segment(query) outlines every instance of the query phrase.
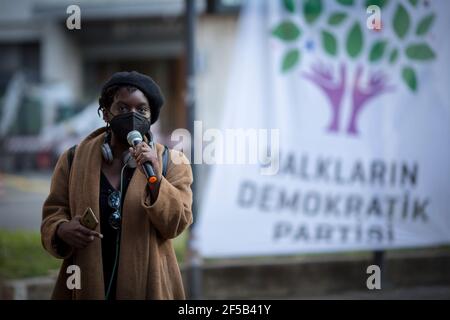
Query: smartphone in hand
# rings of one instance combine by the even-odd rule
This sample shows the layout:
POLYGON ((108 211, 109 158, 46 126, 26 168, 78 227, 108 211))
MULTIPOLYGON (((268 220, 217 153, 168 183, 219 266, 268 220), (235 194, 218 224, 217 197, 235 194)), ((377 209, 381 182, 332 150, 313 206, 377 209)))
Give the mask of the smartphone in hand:
POLYGON ((96 230, 95 229, 99 223, 97 218, 90 207, 88 207, 84 213, 80 221, 81 224, 87 228, 92 230, 96 230))

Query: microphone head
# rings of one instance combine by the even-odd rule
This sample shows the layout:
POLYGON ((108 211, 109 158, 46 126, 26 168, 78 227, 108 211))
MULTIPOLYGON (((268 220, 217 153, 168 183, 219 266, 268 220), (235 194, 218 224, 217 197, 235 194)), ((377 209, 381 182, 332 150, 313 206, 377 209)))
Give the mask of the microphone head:
POLYGON ((139 143, 142 142, 142 136, 140 132, 136 130, 135 130, 128 132, 127 139, 128 143, 132 146, 134 146, 139 143))

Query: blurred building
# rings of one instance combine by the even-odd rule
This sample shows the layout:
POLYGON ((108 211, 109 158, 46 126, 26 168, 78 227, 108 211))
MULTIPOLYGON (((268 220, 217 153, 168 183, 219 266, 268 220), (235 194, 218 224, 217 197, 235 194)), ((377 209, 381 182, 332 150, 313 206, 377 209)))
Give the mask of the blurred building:
MULTIPOLYGON (((43 131, 73 116, 97 100, 101 84, 113 73, 120 70, 136 70, 151 75, 160 85, 166 97, 166 102, 157 129, 162 142, 170 144, 168 137, 173 129, 186 127, 187 119, 185 104, 185 72, 186 66, 185 47, 184 0, 87 0, 77 1, 45 0, 0 0, 0 93, 1 101, 0 139, 3 143, 2 151, 3 167, 8 170, 30 169, 49 166, 51 161, 42 160, 40 165, 34 157, 40 152, 49 152, 50 146, 40 138, 43 131), (68 30, 66 20, 72 14, 66 10, 72 4, 79 5, 81 16, 81 29, 68 30), (12 156, 21 153, 20 161, 12 156), (32 157, 22 157, 28 153, 32 157)), ((219 124, 230 55, 232 50, 239 6, 239 1, 225 0, 212 1, 198 0, 197 5, 198 19, 196 41, 197 51, 197 110, 196 119, 204 120, 205 127, 215 127, 219 124)), ((97 117, 96 111, 91 117, 97 117)), ((74 142, 66 141, 65 145, 74 142)))

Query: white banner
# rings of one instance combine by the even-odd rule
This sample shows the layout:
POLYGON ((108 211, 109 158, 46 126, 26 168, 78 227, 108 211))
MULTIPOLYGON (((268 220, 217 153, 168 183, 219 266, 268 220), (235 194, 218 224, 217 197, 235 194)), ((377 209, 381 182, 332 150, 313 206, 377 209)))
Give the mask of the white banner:
MULTIPOLYGON (((269 136, 257 135, 258 144, 271 139, 270 167, 278 170, 275 175, 263 174, 261 164, 218 164, 213 167, 206 191, 198 197, 203 200, 199 220, 195 230, 200 253, 206 257, 221 257, 287 254, 426 246, 450 242, 450 50, 448 38, 450 27, 450 2, 445 0, 425 1, 308 0, 302 1, 276 0, 248 2, 241 18, 231 73, 227 89, 223 130, 232 129, 268 129, 269 136), (279 147, 276 143, 276 131, 279 135, 279 147)), ((228 139, 223 154, 232 154, 233 144, 228 139)))

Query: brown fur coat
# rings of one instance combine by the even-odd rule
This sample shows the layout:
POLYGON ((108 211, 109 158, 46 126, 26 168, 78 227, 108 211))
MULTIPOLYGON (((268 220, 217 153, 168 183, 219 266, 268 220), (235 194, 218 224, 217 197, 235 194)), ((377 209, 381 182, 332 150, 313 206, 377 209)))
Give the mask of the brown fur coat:
MULTIPOLYGON (((170 159, 166 177, 162 178, 157 200, 151 205, 144 175, 139 170, 135 171, 124 198, 122 227, 117 282, 117 299, 185 299, 181 275, 171 240, 185 230, 192 222, 192 192, 190 187, 193 181, 191 167, 188 163, 176 164, 170 159)), ((53 174, 50 193, 43 206, 41 232, 43 246, 49 253, 58 258, 64 259, 53 294, 53 299, 104 299, 104 288, 101 244, 101 240, 97 238, 83 250, 64 250, 55 240, 55 231, 59 223, 72 219, 75 215, 82 215, 87 207, 91 207, 99 220, 99 201, 100 173, 102 160, 101 149, 106 129, 102 128, 95 131, 78 145, 70 172, 69 173, 67 151, 59 158, 53 174), (81 271, 81 289, 68 290, 66 284, 67 277, 71 275, 66 273, 67 267, 72 264, 79 266, 81 271)), ((169 159, 179 155, 187 161, 184 155, 171 149, 169 159)), ((164 146, 157 144, 157 152, 160 163, 164 146)), ((96 231, 101 232, 99 224, 96 231)))

